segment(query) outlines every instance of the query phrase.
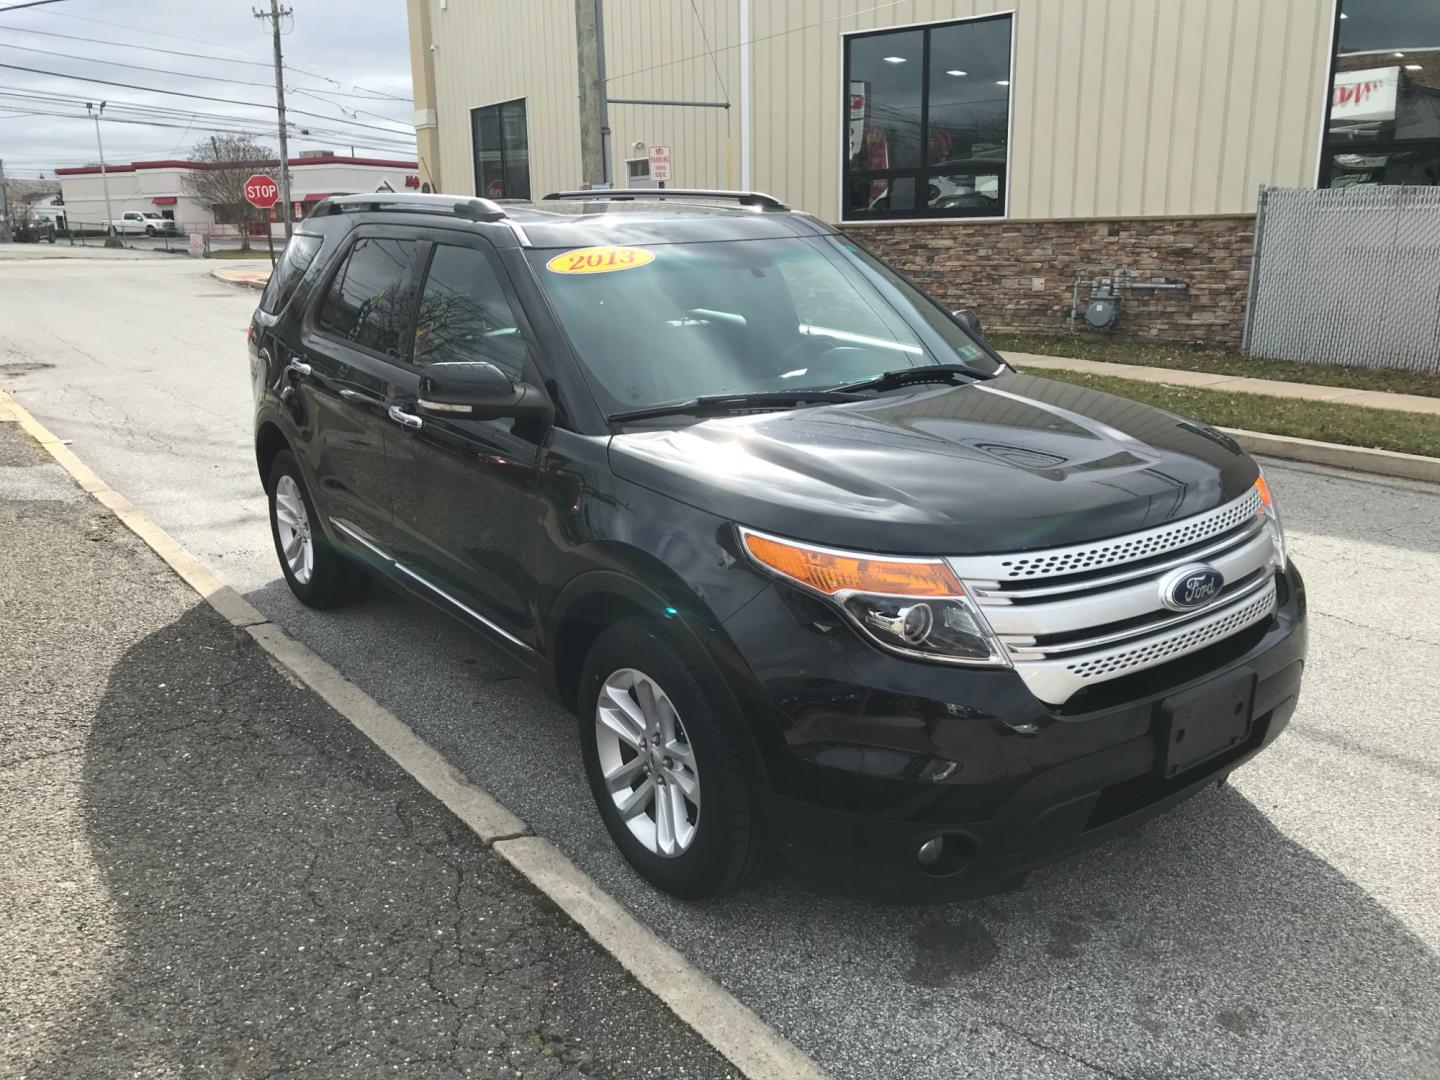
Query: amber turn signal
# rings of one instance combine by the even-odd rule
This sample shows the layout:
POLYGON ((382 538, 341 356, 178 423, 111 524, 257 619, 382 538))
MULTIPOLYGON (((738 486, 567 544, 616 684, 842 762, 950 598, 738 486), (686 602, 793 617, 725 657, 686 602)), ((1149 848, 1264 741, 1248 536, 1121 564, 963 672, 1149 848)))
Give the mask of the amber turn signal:
POLYGON ((1256 479, 1255 488, 1264 507, 1273 509, 1274 503, 1267 482, 1262 475, 1256 479))
POLYGON ((895 596, 956 597, 965 595, 960 582, 943 560, 912 560, 886 559, 805 547, 742 530, 743 541, 749 554, 758 562, 777 573, 826 595, 849 591, 895 596))

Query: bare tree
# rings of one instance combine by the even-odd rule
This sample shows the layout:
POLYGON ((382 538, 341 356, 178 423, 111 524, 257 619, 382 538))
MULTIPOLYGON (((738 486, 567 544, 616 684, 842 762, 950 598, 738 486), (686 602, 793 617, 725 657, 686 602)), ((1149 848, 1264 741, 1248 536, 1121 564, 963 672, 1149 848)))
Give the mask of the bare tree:
POLYGON ((187 193, 212 210, 218 223, 237 224, 241 230, 242 250, 250 250, 250 226, 269 220, 266 212, 253 207, 244 199, 243 185, 250 176, 259 173, 275 176, 278 172, 275 150, 244 135, 217 135, 196 144, 189 159, 201 166, 187 170, 184 183, 187 193))

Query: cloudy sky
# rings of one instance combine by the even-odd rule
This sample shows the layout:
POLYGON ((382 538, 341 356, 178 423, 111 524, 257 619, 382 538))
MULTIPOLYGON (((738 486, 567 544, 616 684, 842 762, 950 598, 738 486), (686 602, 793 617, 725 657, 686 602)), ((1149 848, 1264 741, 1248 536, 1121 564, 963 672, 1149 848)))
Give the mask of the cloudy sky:
MULTIPOLYGON (((67 0, 23 10, 3 11, 18 0, 0 0, 0 152, 7 174, 27 178, 96 160, 95 127, 86 117, 85 102, 107 101, 103 134, 107 163, 179 156, 217 130, 247 131, 275 145, 275 104, 268 23, 252 17, 252 6, 269 0, 67 0), (128 83, 130 88, 80 79, 128 83)), ((292 110, 290 150, 328 148, 365 155, 413 158, 407 30, 403 0, 284 0, 295 14, 284 22, 287 101, 292 110)))

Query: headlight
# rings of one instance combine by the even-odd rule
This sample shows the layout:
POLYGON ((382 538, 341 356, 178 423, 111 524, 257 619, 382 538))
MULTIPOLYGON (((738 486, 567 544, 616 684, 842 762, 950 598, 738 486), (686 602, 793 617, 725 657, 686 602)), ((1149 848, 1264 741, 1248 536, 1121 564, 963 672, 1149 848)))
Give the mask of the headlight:
POLYGON ((760 567, 833 601, 865 636, 891 652, 943 662, 962 664, 1009 664, 1006 657, 981 613, 969 600, 959 580, 944 559, 889 557, 814 547, 761 534, 742 527, 740 533, 745 550, 760 567))
POLYGON ((1278 559, 1278 568, 1282 571, 1286 568, 1287 560, 1283 530, 1277 508, 1262 470, 1255 484, 1255 489, 1259 496, 1261 503, 1259 514, 1266 519, 1278 559))

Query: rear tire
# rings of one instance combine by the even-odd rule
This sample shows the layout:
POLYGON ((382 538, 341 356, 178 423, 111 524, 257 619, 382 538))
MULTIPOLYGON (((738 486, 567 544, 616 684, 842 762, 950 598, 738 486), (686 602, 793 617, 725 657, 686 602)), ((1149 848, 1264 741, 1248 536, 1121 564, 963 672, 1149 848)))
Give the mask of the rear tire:
POLYGON ((640 617, 617 622, 601 633, 586 658, 579 692, 579 729, 585 769, 599 812, 616 845, 635 870, 657 888, 685 900, 703 899, 730 892, 750 880, 762 864, 766 847, 761 827, 756 789, 742 749, 741 719, 731 714, 724 697, 655 623, 640 617))
POLYGON ((319 518, 297 462, 289 451, 280 451, 273 460, 266 486, 272 535, 283 575, 292 592, 303 603, 312 608, 327 609, 353 602, 363 597, 368 590, 369 578, 365 570, 330 544, 318 523, 319 518))

